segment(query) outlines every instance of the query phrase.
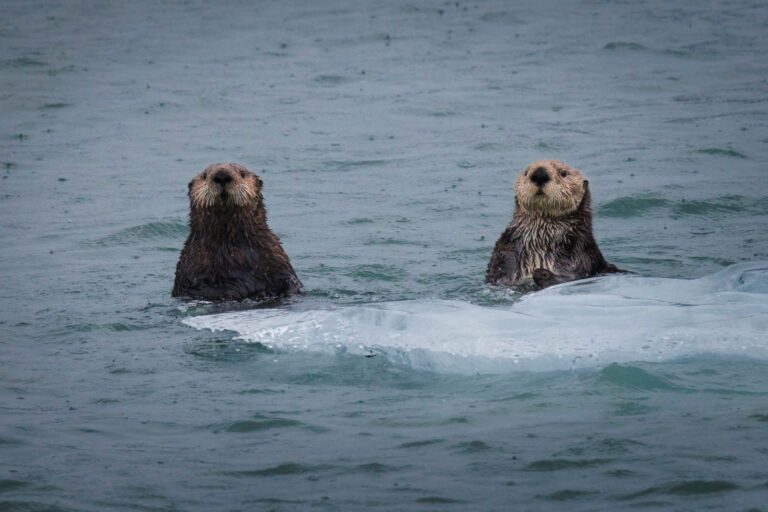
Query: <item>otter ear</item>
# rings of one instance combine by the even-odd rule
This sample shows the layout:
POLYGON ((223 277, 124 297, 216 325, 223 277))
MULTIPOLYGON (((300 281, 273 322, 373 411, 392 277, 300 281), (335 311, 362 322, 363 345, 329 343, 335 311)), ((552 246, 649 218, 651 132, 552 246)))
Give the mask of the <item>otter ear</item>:
POLYGON ((257 178, 258 184, 260 188, 263 187, 263 180, 261 178, 257 178))
POLYGON ((589 182, 585 179, 583 182, 583 195, 580 203, 578 209, 584 209, 585 207, 589 207, 591 200, 591 195, 589 187, 589 182))

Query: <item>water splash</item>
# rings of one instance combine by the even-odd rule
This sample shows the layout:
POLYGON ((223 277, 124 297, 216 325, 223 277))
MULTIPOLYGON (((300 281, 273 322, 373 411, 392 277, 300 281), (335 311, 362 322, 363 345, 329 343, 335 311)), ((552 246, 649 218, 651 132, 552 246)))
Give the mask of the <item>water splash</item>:
POLYGON ((199 329, 236 331, 241 340, 261 343, 277 350, 334 352, 339 350, 368 355, 376 354, 415 368, 461 373, 507 371, 511 369, 551 370, 602 365, 616 362, 657 361, 697 354, 710 353, 768 358, 768 345, 765 341, 768 321, 768 263, 737 264, 715 274, 694 280, 647 278, 624 275, 585 280, 555 287, 529 295, 513 305, 490 307, 452 300, 415 300, 302 311, 293 308, 243 311, 187 318, 183 323, 199 329))

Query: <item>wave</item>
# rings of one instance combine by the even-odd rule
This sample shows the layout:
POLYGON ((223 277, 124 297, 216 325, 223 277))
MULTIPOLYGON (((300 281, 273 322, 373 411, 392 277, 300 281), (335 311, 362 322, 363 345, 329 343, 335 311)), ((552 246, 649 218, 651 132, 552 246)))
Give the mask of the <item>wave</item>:
POLYGON ((524 296, 520 301, 502 306, 483 306, 456 300, 417 300, 299 310, 296 304, 285 308, 242 311, 186 318, 183 323, 198 329, 235 331, 239 340, 260 343, 279 351, 347 352, 370 356, 381 356, 416 369, 446 372, 503 372, 515 369, 539 371, 598 366, 614 363, 666 360, 709 353, 768 359, 768 262, 736 264, 709 276, 691 280, 641 277, 628 275, 609 276, 564 284, 524 296))

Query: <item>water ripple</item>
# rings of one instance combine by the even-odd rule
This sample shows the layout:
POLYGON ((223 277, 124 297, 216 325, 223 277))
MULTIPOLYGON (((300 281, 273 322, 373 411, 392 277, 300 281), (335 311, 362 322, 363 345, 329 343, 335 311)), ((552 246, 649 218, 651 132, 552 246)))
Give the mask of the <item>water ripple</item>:
POLYGON ((599 458, 595 459, 547 459, 535 461, 528 464, 526 468, 529 471, 539 471, 544 472, 577 469, 591 468, 608 464, 615 461, 612 459, 602 459, 599 458))
POLYGON ((273 429, 279 429, 306 426, 298 421, 278 417, 274 417, 259 415, 255 415, 253 419, 236 421, 225 425, 214 426, 213 430, 217 432, 222 431, 233 433, 246 433, 263 431, 273 429))
POLYGON ((311 465, 289 462, 261 469, 255 470, 226 471, 224 474, 236 477, 244 477, 249 478, 274 477, 300 475, 309 473, 324 472, 333 468, 333 466, 323 465, 311 465))
POLYGON ((658 486, 651 487, 641 491, 623 496, 618 499, 629 500, 656 495, 691 496, 723 493, 730 492, 740 489, 740 486, 732 482, 720 480, 688 480, 690 481, 674 482, 658 486))
POLYGON ((716 156, 724 156, 742 159, 746 159, 747 156, 735 150, 731 149, 717 148, 714 147, 710 148, 705 148, 696 150, 697 153, 716 156))
POLYGON ((600 373, 599 382, 607 383, 628 389, 632 389, 649 391, 660 390, 681 390, 683 389, 673 384, 666 378, 654 375, 640 368, 631 366, 625 366, 614 364, 603 369, 600 373))
POLYGON ((188 228, 186 224, 181 222, 162 221, 158 222, 152 222, 128 228, 121 230, 114 234, 103 237, 92 242, 93 245, 102 246, 111 246, 132 244, 150 240, 183 240, 186 236, 188 232, 188 228))

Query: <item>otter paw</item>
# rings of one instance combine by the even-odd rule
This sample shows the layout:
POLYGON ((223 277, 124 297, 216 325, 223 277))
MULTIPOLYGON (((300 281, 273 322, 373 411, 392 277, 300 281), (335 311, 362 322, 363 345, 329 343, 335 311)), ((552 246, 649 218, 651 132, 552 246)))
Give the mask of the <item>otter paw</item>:
POLYGON ((549 270, 545 268, 538 268, 533 271, 532 276, 535 283, 537 287, 542 288, 556 284, 558 280, 557 276, 549 270))

